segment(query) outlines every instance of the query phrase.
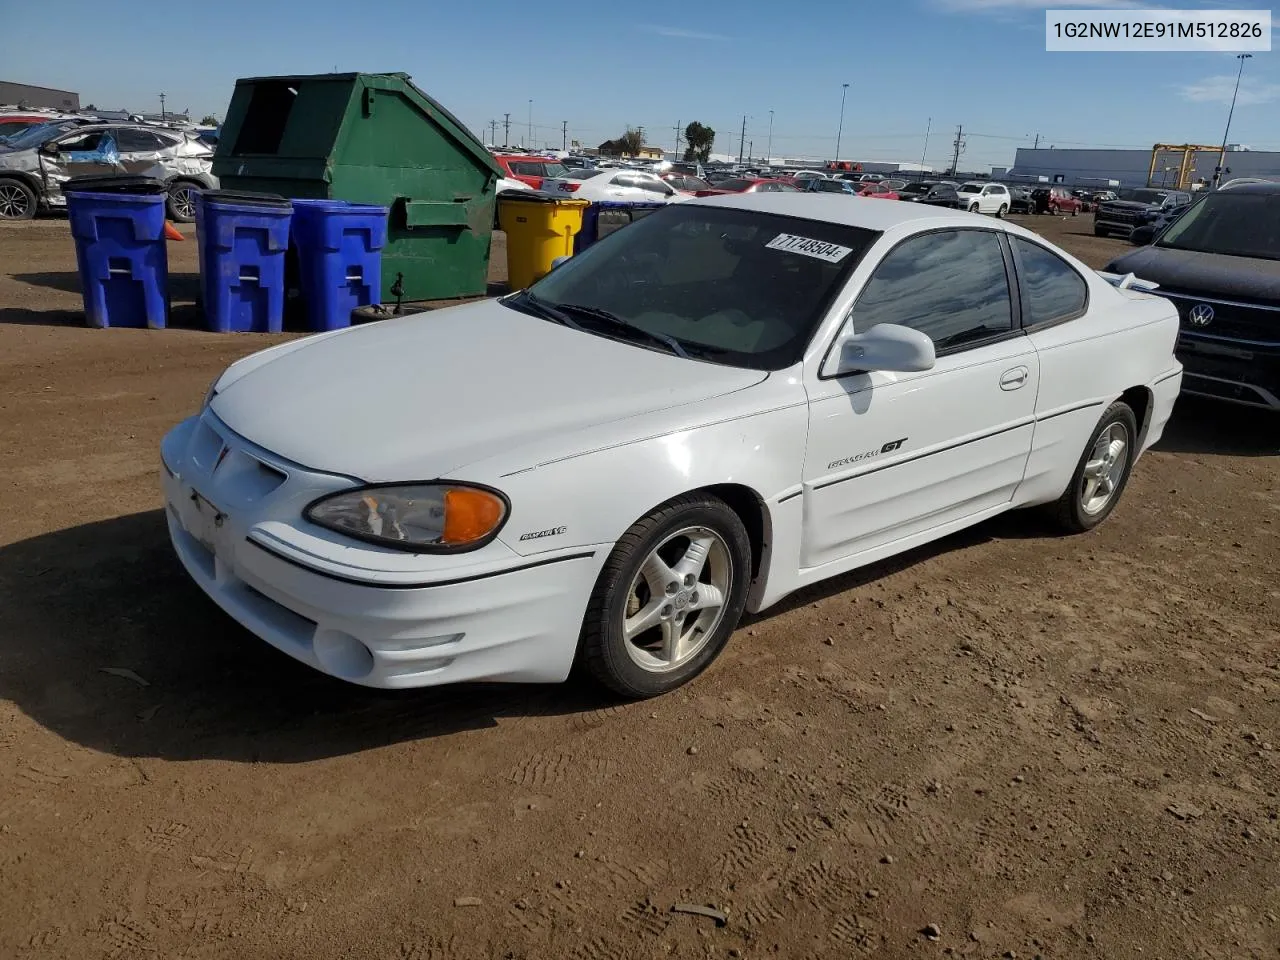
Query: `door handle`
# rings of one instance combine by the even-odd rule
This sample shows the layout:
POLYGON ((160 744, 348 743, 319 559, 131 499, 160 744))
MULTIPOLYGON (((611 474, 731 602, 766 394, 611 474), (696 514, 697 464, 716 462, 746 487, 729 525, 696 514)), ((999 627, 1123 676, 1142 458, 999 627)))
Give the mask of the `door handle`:
POLYGON ((1000 386, 1002 390, 1009 391, 1015 390, 1025 385, 1029 376, 1029 371, 1025 366, 1021 366, 1005 371, 1000 378, 1000 386))

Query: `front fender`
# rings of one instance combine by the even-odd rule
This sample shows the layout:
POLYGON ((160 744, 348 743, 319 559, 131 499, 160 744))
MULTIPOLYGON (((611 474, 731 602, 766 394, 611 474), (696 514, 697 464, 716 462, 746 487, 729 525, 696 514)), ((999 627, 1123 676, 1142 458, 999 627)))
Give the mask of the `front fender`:
POLYGON ((787 492, 799 489, 807 432, 807 407, 799 403, 569 457, 491 481, 510 498, 511 515, 499 539, 514 551, 526 555, 573 546, 611 546, 633 524, 663 502, 690 491, 721 484, 736 484, 752 490, 772 515, 771 503, 787 492))

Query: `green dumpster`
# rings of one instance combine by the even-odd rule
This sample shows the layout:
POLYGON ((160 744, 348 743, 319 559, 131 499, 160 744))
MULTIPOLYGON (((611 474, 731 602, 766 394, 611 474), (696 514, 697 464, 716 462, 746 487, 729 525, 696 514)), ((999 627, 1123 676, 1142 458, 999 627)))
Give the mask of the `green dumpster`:
POLYGON ((212 167, 223 189, 271 193, 298 199, 332 199, 389 207, 388 234, 382 257, 382 300, 395 299, 389 290, 401 274, 404 300, 429 300, 484 295, 500 168, 478 138, 445 108, 414 85, 406 73, 344 74, 237 79, 212 167))

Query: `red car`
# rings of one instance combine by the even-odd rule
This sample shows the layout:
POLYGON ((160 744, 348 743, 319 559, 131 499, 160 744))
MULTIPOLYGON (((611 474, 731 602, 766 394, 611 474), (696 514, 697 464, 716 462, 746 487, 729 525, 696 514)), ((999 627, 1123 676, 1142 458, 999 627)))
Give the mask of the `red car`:
POLYGON ((1038 187, 1032 190, 1031 196, 1032 202, 1032 208, 1035 213, 1045 213, 1056 215, 1068 213, 1073 216, 1077 216, 1084 206, 1083 202, 1072 194, 1067 188, 1058 186, 1038 187))
POLYGON ((858 196, 863 197, 870 197, 894 200, 900 199, 899 195, 896 191, 884 186, 880 182, 863 182, 859 185, 858 196))
POLYGON ((565 177, 569 172, 568 168, 554 160, 538 156, 496 155, 494 159, 503 170, 506 176, 524 183, 536 190, 541 190, 543 179, 556 179, 565 177))
POLYGON ((745 177, 719 181, 707 189, 696 191, 696 196, 710 196, 734 193, 777 192, 800 192, 798 187, 790 179, 776 178, 749 178, 745 177))

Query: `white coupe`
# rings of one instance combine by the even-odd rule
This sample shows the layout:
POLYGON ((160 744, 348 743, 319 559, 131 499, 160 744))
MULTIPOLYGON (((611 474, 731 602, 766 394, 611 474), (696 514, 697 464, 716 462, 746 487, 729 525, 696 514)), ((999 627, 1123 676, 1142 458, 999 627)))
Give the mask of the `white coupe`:
POLYGON ((1045 505, 1067 531, 1089 531, 1114 509, 1138 456, 1159 439, 1179 393, 1178 316, 1170 302, 1098 273, 1024 228, 967 213, 857 198, 769 193, 721 196, 670 205, 595 244, 516 294, 294 340, 234 362, 213 384, 202 410, 164 438, 162 480, 171 540, 189 574, 230 615, 278 649, 335 677, 374 687, 410 687, 472 680, 563 681, 577 657, 609 688, 631 698, 663 694, 700 673, 721 653, 744 610, 761 611, 802 587, 903 551, 1014 508, 1045 505))

